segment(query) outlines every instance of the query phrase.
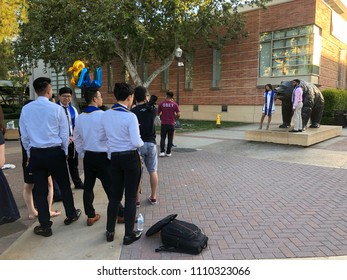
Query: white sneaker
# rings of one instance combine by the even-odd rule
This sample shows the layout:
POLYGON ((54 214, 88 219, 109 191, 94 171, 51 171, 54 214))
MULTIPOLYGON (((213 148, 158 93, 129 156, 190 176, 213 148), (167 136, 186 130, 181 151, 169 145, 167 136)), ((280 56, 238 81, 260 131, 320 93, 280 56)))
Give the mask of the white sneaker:
POLYGON ((165 153, 163 152, 159 154, 159 157, 165 157, 165 153))
POLYGON ((164 155, 167 157, 171 157, 172 154, 171 153, 169 154, 164 155))
POLYGON ((4 164, 2 168, 0 168, 4 170, 7 169, 14 169, 17 167, 13 164, 4 164))

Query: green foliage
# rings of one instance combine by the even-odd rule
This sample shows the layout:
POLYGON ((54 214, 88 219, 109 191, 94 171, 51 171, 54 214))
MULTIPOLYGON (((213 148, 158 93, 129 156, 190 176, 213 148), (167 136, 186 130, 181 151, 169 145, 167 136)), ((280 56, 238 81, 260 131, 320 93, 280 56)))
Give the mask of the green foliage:
POLYGON ((14 106, 2 104, 1 106, 3 111, 4 115, 8 114, 12 114, 16 112, 16 108, 14 106))
POLYGON ((8 41, 2 41, 4 42, 0 42, 0 80, 8 80, 9 76, 9 69, 11 69, 14 67, 15 63, 13 50, 10 42, 8 41))
POLYGON ((5 119, 12 120, 19 119, 20 115, 20 111, 17 112, 8 114, 6 114, 4 115, 5 119))
POLYGON ((75 60, 81 60, 88 63, 88 67, 93 68, 120 57, 129 72, 135 84, 144 84, 137 72, 137 64, 159 59, 168 61, 165 67, 153 72, 148 78, 147 85, 162 71, 169 66, 175 57, 174 52, 178 45, 187 53, 193 51, 194 43, 198 40, 204 40, 208 45, 220 47, 229 40, 245 35, 243 16, 236 11, 245 3, 262 7, 271 0, 254 0, 250 1, 230 0, 145 0, 95 0, 91 1, 71 0, 30 0, 28 14, 28 23, 22 25, 20 37, 16 42, 16 50, 22 60, 22 65, 30 65, 32 61, 42 59, 58 71, 71 66, 75 60))
MULTIPOLYGON (((197 120, 193 120, 183 119, 181 120, 180 121, 181 127, 176 129, 176 133, 180 134, 181 133, 185 133, 202 131, 207 130, 216 129, 216 123, 215 121, 197 120)), ((233 127, 241 125, 245 123, 235 122, 222 122, 221 124, 221 128, 233 127)), ((155 131, 159 132, 160 130, 160 126, 157 126, 155 131)))
POLYGON ((22 107, 20 104, 8 105, 2 104, 1 106, 3 110, 4 115, 4 119, 7 120, 14 120, 19 119, 22 107))
POLYGON ((17 86, 11 86, 13 87, 8 86, 4 86, 0 87, 0 104, 3 106, 7 105, 16 107, 17 106, 22 106, 22 104, 29 99, 29 95, 26 91, 26 84, 23 84, 18 82, 14 82, 16 79, 16 77, 12 77, 12 80, 13 84, 17 83, 17 86))
POLYGON ((347 90, 335 89, 327 89, 322 91, 322 93, 324 97, 325 102, 323 114, 321 124, 330 125, 334 125, 338 124, 339 115, 343 114, 347 112, 347 90))
POLYGON ((346 111, 347 109, 347 90, 335 89, 327 89, 322 91, 322 93, 324 97, 325 102, 324 111, 324 115, 330 115, 337 111, 346 111))

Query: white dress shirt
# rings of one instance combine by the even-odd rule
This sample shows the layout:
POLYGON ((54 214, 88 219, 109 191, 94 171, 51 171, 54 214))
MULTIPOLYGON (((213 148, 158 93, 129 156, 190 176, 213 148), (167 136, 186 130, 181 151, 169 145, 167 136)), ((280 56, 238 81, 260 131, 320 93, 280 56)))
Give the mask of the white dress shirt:
POLYGON ((71 106, 74 111, 75 117, 74 115, 75 123, 76 125, 76 120, 79 115, 77 110, 72 104, 68 104, 68 106, 66 107, 60 102, 61 103, 57 103, 64 109, 65 115, 67 112, 67 117, 69 125, 69 131, 70 135, 73 135, 74 131, 74 129, 71 114, 69 107, 69 105, 71 106))
POLYGON ((64 151, 66 155, 68 154, 69 136, 69 130, 68 123, 66 120, 66 115, 64 109, 60 106, 50 101, 47 97, 39 96, 35 101, 31 102, 23 107, 21 113, 19 121, 19 126, 21 135, 21 139, 23 146, 27 152, 29 158, 30 156, 30 150, 32 147, 39 148, 46 148, 60 146, 64 151))
POLYGON ((106 144, 106 138, 102 136, 101 130, 102 130, 101 124, 101 120, 104 113, 105 112, 101 109, 88 113, 84 112, 80 114, 75 123, 75 127, 74 131, 73 140, 76 146, 76 150, 80 157, 84 157, 85 151, 102 152, 107 152, 108 150, 106 144))
POLYGON ((110 109, 105 112, 102 117, 102 133, 101 137, 105 137, 108 149, 108 157, 111 158, 111 152, 118 152, 134 150, 140 147, 144 144, 140 136, 139 125, 136 115, 123 106, 127 110, 123 111, 119 111, 110 109))

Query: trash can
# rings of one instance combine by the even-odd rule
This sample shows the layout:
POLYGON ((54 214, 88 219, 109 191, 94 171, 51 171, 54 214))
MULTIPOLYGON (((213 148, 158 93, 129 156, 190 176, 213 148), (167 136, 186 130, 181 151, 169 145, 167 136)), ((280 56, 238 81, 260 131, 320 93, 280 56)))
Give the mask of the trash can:
POLYGON ((346 117, 347 113, 343 112, 336 112, 334 115, 335 124, 343 127, 344 129, 347 125, 347 122, 346 117))

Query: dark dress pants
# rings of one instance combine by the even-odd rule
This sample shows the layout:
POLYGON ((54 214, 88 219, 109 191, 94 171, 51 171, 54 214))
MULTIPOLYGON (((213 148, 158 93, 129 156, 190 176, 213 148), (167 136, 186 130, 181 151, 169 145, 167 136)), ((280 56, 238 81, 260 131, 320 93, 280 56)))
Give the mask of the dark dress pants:
POLYGON ((97 177, 101 181, 102 185, 107 196, 109 198, 110 194, 111 182, 111 165, 110 161, 107 157, 107 153, 86 151, 83 159, 84 175, 84 184, 83 199, 85 214, 90 218, 95 217, 95 210, 93 206, 94 196, 94 191, 93 191, 97 177))
POLYGON ((125 205, 124 209, 125 231, 125 235, 131 235, 134 229, 134 223, 136 215, 136 200, 137 192, 141 176, 141 160, 137 151, 128 151, 124 152, 115 152, 111 154, 111 166, 112 182, 109 202, 107 212, 108 213, 106 230, 113 233, 115 229, 116 218, 118 214, 120 204, 123 197, 123 193, 125 192, 125 205))
POLYGON ((11 189, 5 176, 1 168, 0 169, 0 225, 7 223, 13 222, 19 219, 20 218, 20 214, 15 200, 12 193, 11 189))
POLYGON ((75 187, 79 187, 83 186, 83 184, 79 174, 78 163, 79 163, 78 158, 78 154, 75 148, 74 142, 73 142, 69 144, 68 151, 68 159, 67 159, 69 170, 70 175, 72 180, 75 187))
POLYGON ((64 206, 67 217, 76 217, 76 210, 71 189, 68 171, 66 161, 66 156, 63 150, 59 147, 54 147, 52 148, 31 148, 30 155, 30 163, 34 178, 36 191, 35 192, 36 203, 38 210, 38 219, 42 227, 50 227, 50 215, 47 198, 48 194, 48 181, 47 179, 50 173, 55 179, 59 185, 64 206))
POLYGON ((165 148, 166 136, 168 137, 168 142, 166 150, 166 153, 170 155, 173 143, 173 138, 175 129, 174 125, 162 124, 161 127, 161 131, 160 136, 161 134, 160 145, 160 151, 161 153, 165 152, 165 148))

